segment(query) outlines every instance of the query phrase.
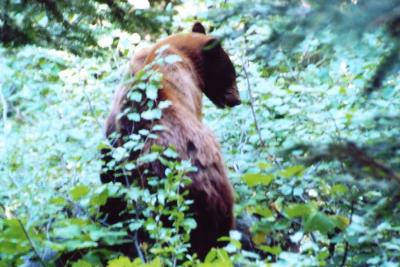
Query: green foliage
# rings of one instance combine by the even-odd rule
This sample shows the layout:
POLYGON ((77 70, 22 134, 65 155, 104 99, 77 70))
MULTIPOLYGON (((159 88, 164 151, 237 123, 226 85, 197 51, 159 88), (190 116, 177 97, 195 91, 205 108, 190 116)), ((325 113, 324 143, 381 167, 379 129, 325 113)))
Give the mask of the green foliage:
POLYGON ((161 261, 157 258, 150 262, 145 264, 143 263, 138 259, 133 262, 130 261, 129 258, 125 257, 119 257, 119 258, 112 260, 109 261, 107 267, 158 267, 162 265, 161 261))
MULTIPOLYGON (((126 155, 133 150, 140 151, 144 138, 155 138, 162 129, 156 125, 131 136, 120 149, 113 150, 114 165, 126 172, 158 160, 164 163, 168 171, 163 179, 149 179, 149 188, 145 190, 135 183, 128 187, 117 184, 101 185, 98 178, 101 164, 98 150, 108 147, 102 135, 103 121, 109 109, 112 92, 118 87, 124 72, 120 67, 128 60, 127 56, 133 49, 123 31, 138 32, 137 16, 133 16, 131 24, 120 23, 113 17, 111 8, 93 10, 101 3, 91 0, 77 16, 86 21, 95 13, 104 21, 110 22, 106 28, 89 33, 76 29, 70 30, 55 47, 70 49, 67 39, 77 34, 85 45, 92 34, 105 49, 102 57, 79 57, 68 52, 32 46, 0 48, 1 123, 0 158, 0 266, 22 265, 26 260, 37 262, 39 257, 49 265, 60 255, 71 252, 82 252, 83 258, 67 263, 72 266, 156 266, 167 265, 204 266, 339 266, 397 266, 400 261, 399 150, 399 117, 400 99, 397 26, 398 12, 393 1, 253 1, 220 1, 184 1, 184 7, 205 5, 208 9, 196 15, 215 29, 214 34, 225 37, 223 44, 236 64, 242 105, 229 110, 219 110, 205 99, 204 120, 218 137, 236 194, 235 213, 240 227, 221 239, 228 243, 226 247, 212 250, 202 264, 187 253, 189 232, 196 226, 187 211, 190 203, 181 187, 189 182, 185 173, 192 171, 190 163, 179 161, 173 148, 153 147, 149 154, 141 156, 138 161, 127 160, 126 155), (111 226, 102 224, 99 208, 111 196, 124 197, 139 217, 111 226), (114 245, 131 241, 132 234, 140 229, 146 230, 154 242, 142 246, 147 263, 121 256, 109 249, 114 245), (171 225, 163 225, 163 217, 169 218, 171 225)), ((131 122, 156 121, 170 103, 155 103, 161 77, 147 69, 127 84, 132 88, 127 96, 138 104, 147 102, 145 111, 127 110, 123 115, 131 122)), ((39 16, 49 17, 47 30, 51 36, 59 37, 63 27, 38 3, 9 1, 9 15, 15 23, 18 17, 24 18, 20 31, 31 27, 34 43, 54 47, 36 31, 39 16), (18 13, 14 11, 23 6, 31 7, 18 13), (34 6, 40 6, 39 12, 32 16, 34 6)), ((138 10, 141 22, 155 21, 149 32, 169 31, 170 24, 157 28, 169 15, 159 15, 155 9, 148 12, 138 10)), ((82 4, 58 2, 66 19, 82 4)), ((177 17, 172 22, 173 32, 191 19, 177 17)), ((180 59, 172 55, 162 64, 172 64, 180 59)), ((127 3, 121 2, 121 7, 126 11, 127 3)), ((76 27, 85 28, 88 24, 83 23, 76 27)), ((87 49, 96 49, 94 44, 87 49)))
MULTIPOLYGON (((173 147, 164 147, 154 144, 147 153, 143 151, 147 140, 156 139, 158 134, 164 129, 158 122, 161 117, 162 109, 169 107, 168 103, 156 100, 163 76, 155 69, 158 65, 174 63, 166 58, 157 58, 152 64, 148 65, 136 75, 133 81, 127 84, 128 88, 127 96, 134 101, 140 99, 137 105, 128 105, 119 116, 124 120, 124 115, 130 120, 132 114, 140 115, 142 119, 150 124, 132 132, 127 136, 119 137, 117 132, 117 138, 122 139, 123 145, 110 150, 114 160, 109 163, 113 171, 122 168, 122 173, 127 172, 126 176, 130 176, 129 171, 133 168, 143 170, 143 174, 151 177, 146 178, 140 177, 133 181, 128 181, 126 190, 125 199, 128 203, 128 211, 133 211, 135 218, 128 221, 129 229, 134 233, 140 229, 145 229, 151 240, 151 244, 141 244, 150 248, 144 250, 147 260, 161 258, 164 265, 174 266, 177 260, 182 261, 187 253, 191 229, 196 227, 195 221, 187 214, 192 200, 186 198, 187 192, 184 188, 192 182, 185 174, 195 170, 188 161, 181 161, 173 147), (150 164, 158 162, 165 167, 165 177, 156 177, 145 172, 152 171, 147 169, 150 164), (139 152, 139 156, 136 160, 124 155, 135 154, 139 152), (145 189, 143 183, 148 185, 145 189), (140 93, 141 97, 137 97, 140 93)), ((133 123, 131 128, 136 129, 133 123)))
POLYGON ((93 53, 101 47, 108 46, 122 39, 126 42, 131 42, 126 37, 127 33, 139 33, 143 38, 147 33, 159 34, 164 27, 169 28, 174 11, 172 5, 175 1, 152 0, 150 4, 147 0, 111 1, 100 0, 80 1, 61 0, 53 1, 49 0, 43 1, 36 0, 32 1, 2 0, 1 4, 0 31, 0 42, 7 45, 18 45, 33 44, 61 49, 66 49, 76 54, 87 52, 93 53))

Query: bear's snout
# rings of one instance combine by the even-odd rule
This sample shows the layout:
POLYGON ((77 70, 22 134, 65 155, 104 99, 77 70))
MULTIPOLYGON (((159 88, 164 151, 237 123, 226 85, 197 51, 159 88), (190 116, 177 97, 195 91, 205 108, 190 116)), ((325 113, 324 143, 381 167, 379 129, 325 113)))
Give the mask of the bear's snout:
POLYGON ((238 90, 236 86, 236 84, 232 89, 225 94, 224 99, 224 105, 228 106, 229 107, 233 107, 238 105, 242 103, 241 102, 238 90))
POLYGON ((233 98, 230 98, 226 99, 226 105, 229 107, 233 107, 241 104, 241 100, 237 98, 231 97, 233 98))

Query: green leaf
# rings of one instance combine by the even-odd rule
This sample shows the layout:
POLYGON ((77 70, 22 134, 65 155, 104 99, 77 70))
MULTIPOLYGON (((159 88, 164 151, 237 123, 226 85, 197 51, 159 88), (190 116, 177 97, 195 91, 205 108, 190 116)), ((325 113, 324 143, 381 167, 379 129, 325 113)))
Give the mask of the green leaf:
POLYGON ((257 233, 252 235, 252 242, 253 240, 254 244, 259 245, 265 242, 266 241, 266 237, 265 233, 261 232, 259 232, 257 233))
POLYGON ((81 227, 77 225, 73 224, 62 227, 58 227, 54 229, 54 234, 59 237, 64 238, 68 238, 68 239, 77 237, 81 236, 81 227))
POLYGON ((329 251, 325 249, 325 250, 322 251, 318 253, 317 258, 319 260, 324 260, 328 258, 329 256, 329 251))
MULTIPOLYGON (((217 249, 213 248, 207 255, 204 261, 204 263, 211 263, 215 266, 229 267, 233 266, 229 256, 227 252, 225 250, 221 249, 217 249)), ((201 266, 203 265, 198 265, 201 266)))
POLYGON ((146 154, 145 154, 138 158, 137 161, 138 162, 142 164, 143 163, 149 163, 155 161, 159 156, 159 154, 155 152, 150 153, 146 154))
POLYGON ((279 172, 279 174, 283 177, 288 178, 294 176, 301 176, 303 173, 305 169, 305 167, 301 165, 296 165, 294 166, 293 166, 286 168, 279 172))
POLYGON ((72 264, 72 267, 92 267, 93 265, 88 262, 84 260, 80 260, 72 264))
POLYGON ((124 256, 121 256, 121 257, 108 261, 107 267, 137 267, 138 265, 133 262, 131 262, 129 258, 124 256))
POLYGON ((178 157, 179 155, 173 148, 169 147, 163 152, 163 155, 167 156, 166 157, 174 159, 178 157))
POLYGON ((130 171, 136 168, 136 165, 135 164, 130 162, 130 163, 125 164, 124 167, 126 170, 130 171))
POLYGON ((160 109, 164 109, 172 105, 171 101, 160 101, 158 105, 159 110, 160 109))
POLYGON ((158 94, 158 87, 155 85, 150 83, 150 84, 147 85, 146 90, 146 97, 150 99, 151 100, 155 100, 157 98, 158 94))
POLYGON ((251 173, 247 173, 242 176, 242 179, 246 182, 248 186, 252 187, 258 185, 264 185, 266 186, 270 184, 274 178, 274 175, 270 174, 251 173))
POLYGON ((272 167, 272 164, 268 162, 262 161, 261 161, 257 163, 257 167, 262 170, 266 170, 272 167))
POLYGON ((72 189, 71 189, 70 193, 73 200, 76 201, 84 197, 89 193, 90 189, 88 186, 84 185, 80 185, 76 186, 72 189))
POLYGON ((338 195, 342 195, 346 193, 347 191, 348 193, 348 189, 345 185, 341 184, 336 184, 332 186, 331 191, 333 194, 338 195))
POLYGON ((130 90, 128 94, 129 99, 136 102, 140 102, 142 99, 142 94, 138 91, 134 90, 130 90))
POLYGON ((8 241, 8 240, 0 242, 0 251, 5 254, 10 254, 12 255, 16 253, 25 253, 29 251, 30 251, 31 247, 30 247, 28 242, 23 242, 26 244, 24 244, 21 242, 19 242, 23 240, 20 240, 13 238, 15 240, 11 241, 8 241))
POLYGON ((127 114, 127 118, 131 121, 138 122, 140 121, 140 114, 135 112, 135 113, 133 112, 131 112, 127 114))
POLYGON ((108 190, 105 190, 99 193, 95 194, 94 194, 90 201, 90 205, 96 206, 100 206, 105 204, 109 195, 108 190))
POLYGON ((314 208, 311 204, 290 204, 285 210, 285 212, 289 218, 301 217, 305 217, 310 215, 313 212, 314 208))
POLYGON ((157 257, 158 258, 156 258, 150 262, 144 265, 144 267, 159 267, 163 266, 161 259, 157 257))
POLYGON ((191 218, 185 218, 184 223, 184 225, 190 228, 191 229, 195 229, 197 226, 197 224, 195 220, 191 218))
POLYGON ((281 247, 279 246, 259 246, 259 247, 262 251, 267 252, 276 256, 278 256, 282 251, 281 247))
POLYGON ((53 204, 58 205, 62 206, 60 205, 65 205, 67 203, 65 199, 66 198, 60 197, 54 197, 50 199, 50 203, 53 204))
POLYGON ((333 220, 328 216, 321 212, 315 212, 315 213, 308 217, 305 222, 304 227, 305 232, 319 231, 324 234, 325 234, 331 231, 335 228, 336 224, 334 220, 333 220))
POLYGON ((131 231, 135 231, 139 229, 143 226, 144 223, 143 220, 135 220, 135 221, 129 224, 129 228, 131 231))
POLYGON ((348 218, 344 216, 338 215, 334 215, 336 216, 331 216, 332 221, 335 223, 336 227, 337 227, 342 230, 346 229, 350 222, 349 218, 348 218))
POLYGON ((241 232, 235 230, 231 230, 229 234, 229 236, 232 240, 236 240, 240 241, 242 236, 241 232))
POLYGON ((150 120, 159 119, 161 118, 161 110, 157 109, 151 109, 153 110, 148 110, 143 112, 141 115, 142 118, 146 120, 150 120))
POLYGON ((258 206, 257 206, 254 211, 255 214, 261 215, 261 216, 266 218, 273 217, 273 213, 268 207, 262 206, 264 207, 258 206))

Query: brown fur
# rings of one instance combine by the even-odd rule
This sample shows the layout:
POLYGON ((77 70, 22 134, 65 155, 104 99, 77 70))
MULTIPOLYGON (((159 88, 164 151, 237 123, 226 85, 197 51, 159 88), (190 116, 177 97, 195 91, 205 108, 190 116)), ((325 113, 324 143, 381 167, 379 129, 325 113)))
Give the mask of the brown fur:
MULTIPOLYGON (((236 75, 231 61, 216 39, 203 33, 204 27, 198 23, 194 25, 192 33, 173 35, 155 44, 152 48, 139 51, 132 59, 132 72, 136 73, 144 66, 151 63, 154 59, 159 48, 169 45, 162 53, 162 57, 173 54, 180 56, 181 61, 159 67, 159 71, 163 74, 162 87, 159 91, 159 100, 168 100, 173 104, 164 110, 162 117, 157 123, 164 125, 164 130, 159 133, 159 138, 155 140, 149 140, 145 143, 144 154, 148 151, 154 143, 165 147, 174 146, 181 159, 191 161, 193 165, 197 167, 197 171, 188 174, 193 181, 188 187, 190 199, 194 200, 191 210, 197 223, 197 228, 191 232, 191 250, 203 258, 211 248, 219 245, 217 241, 219 237, 228 235, 234 224, 233 212, 234 196, 232 188, 226 174, 218 143, 210 130, 201 122, 202 104, 202 95, 203 91, 218 107, 234 106, 240 103, 235 81, 236 75)), ((107 136, 116 131, 124 134, 123 128, 133 128, 127 125, 127 120, 117 119, 117 114, 122 111, 126 102, 126 89, 121 89, 116 94, 111 112, 106 122, 106 132, 107 136)), ((102 210, 110 214, 112 224, 120 219, 114 209, 117 204, 121 206, 116 210, 123 210, 125 205, 115 203, 102 210)), ((152 173, 160 177, 164 176, 163 168, 157 162, 146 167, 151 169, 152 173)), ((106 172, 101 177, 103 182, 118 181, 114 173, 106 172)), ((145 123, 134 127, 146 127, 145 123)), ((139 155, 131 155, 134 159, 139 155)), ((131 179, 136 178, 133 173, 131 179)))
POLYGON ((144 65, 146 59, 148 55, 151 50, 151 47, 145 47, 138 50, 136 51, 133 56, 129 63, 129 68, 131 73, 134 75, 145 66, 144 65))

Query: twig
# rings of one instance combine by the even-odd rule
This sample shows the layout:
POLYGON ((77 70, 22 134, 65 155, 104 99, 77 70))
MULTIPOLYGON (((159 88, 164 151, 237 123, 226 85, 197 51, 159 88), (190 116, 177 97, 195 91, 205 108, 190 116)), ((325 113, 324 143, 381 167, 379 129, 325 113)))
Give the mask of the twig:
POLYGON ((247 87, 248 92, 250 101, 250 106, 253 118, 255 125, 256 131, 258 135, 260 143, 262 147, 265 147, 265 144, 260 131, 256 115, 254 107, 254 99, 252 93, 251 86, 249 78, 248 70, 247 69, 248 61, 243 58, 242 63, 243 63, 242 66, 244 74, 246 79, 247 87))
POLYGON ((371 78, 365 89, 365 91, 368 96, 373 92, 381 88, 383 83, 383 82, 388 74, 393 68, 398 61, 399 54, 400 42, 396 39, 393 46, 387 54, 383 56, 375 71, 375 72, 371 78))
MULTIPOLYGON (((250 102, 250 106, 255 126, 258 137, 262 148, 266 148, 265 143, 262 137, 261 133, 257 119, 255 110, 254 106, 254 102, 255 102, 253 97, 249 75, 247 67, 249 63, 247 59, 247 53, 246 55, 247 47, 247 40, 244 32, 244 40, 245 50, 244 54, 242 58, 242 66, 246 81, 249 98, 250 102)), ((268 152, 268 156, 269 160, 273 162, 278 168, 282 167, 278 160, 276 159, 277 158, 269 153, 268 152)))
POLYGON ((139 257, 143 263, 146 263, 146 259, 141 250, 138 240, 138 231, 135 231, 135 233, 133 237, 134 241, 134 244, 136 251, 137 252, 139 257))
POLYGON ((83 88, 83 92, 85 96, 85 97, 87 100, 88 101, 89 109, 93 117, 100 128, 102 128, 102 124, 99 121, 96 115, 90 98, 87 94, 84 88, 84 85, 83 88))
MULTIPOLYGON (((395 171, 389 167, 382 163, 371 157, 362 149, 358 147, 355 143, 349 141, 344 143, 338 143, 330 144, 327 150, 321 153, 317 153, 317 154, 306 159, 306 162, 313 163, 319 161, 330 160, 334 158, 341 160, 349 159, 358 164, 362 166, 370 167, 373 172, 380 177, 384 176, 391 179, 395 180, 400 183, 400 175, 395 171)), ((310 148, 310 146, 307 147, 310 148)))
POLYGON ((346 263, 348 255, 349 244, 346 240, 345 245, 344 252, 342 262, 340 266, 340 267, 344 267, 346 263))
MULTIPOLYGON (((254 102, 255 102, 253 97, 249 75, 247 67, 249 65, 249 61, 247 59, 247 46, 246 29, 243 34, 244 38, 244 44, 245 48, 244 50, 244 54, 242 58, 242 68, 245 76, 247 87, 250 102, 250 106, 253 118, 255 125, 256 131, 258 135, 260 143, 262 147, 266 147, 260 131, 255 111, 254 106, 254 102)), ((247 27, 246 25, 245 30, 247 27)))
POLYGON ((46 263, 45 263, 36 249, 31 238, 30 237, 21 220, 17 218, 17 220, 20 226, 24 233, 24 234, 29 242, 34 253, 37 257, 38 258, 40 263, 43 267, 47 267, 46 263))
POLYGON ((368 166, 374 169, 376 169, 380 171, 390 178, 396 180, 400 183, 400 175, 390 168, 382 163, 381 163, 377 161, 373 158, 367 155, 364 151, 359 148, 353 143, 348 143, 346 149, 349 155, 357 162, 362 165, 368 166))
MULTIPOLYGON (((349 244, 346 240, 345 243, 345 248, 343 256, 342 262, 340 266, 343 267, 345 266, 347 260, 349 247, 349 244)), ((354 198, 351 203, 350 216, 349 221, 350 225, 352 221, 352 217, 354 212, 354 198)))

